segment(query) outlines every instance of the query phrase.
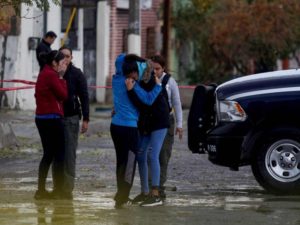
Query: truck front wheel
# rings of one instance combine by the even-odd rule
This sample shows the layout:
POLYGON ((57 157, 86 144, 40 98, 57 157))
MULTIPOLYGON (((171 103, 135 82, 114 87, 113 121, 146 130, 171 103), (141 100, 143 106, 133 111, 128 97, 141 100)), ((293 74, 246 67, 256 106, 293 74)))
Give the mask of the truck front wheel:
POLYGON ((260 147, 256 154, 252 164, 252 170, 255 177, 258 182, 268 191, 272 193, 283 194, 295 194, 300 192, 300 145, 299 138, 290 138, 284 137, 278 137, 268 141, 260 147))

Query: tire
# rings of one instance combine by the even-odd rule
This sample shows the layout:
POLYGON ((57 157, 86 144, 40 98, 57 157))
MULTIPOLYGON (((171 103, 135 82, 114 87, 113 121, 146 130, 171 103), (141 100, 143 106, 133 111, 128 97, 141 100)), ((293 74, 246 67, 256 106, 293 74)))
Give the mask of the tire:
POLYGON ((255 177, 259 184, 265 189, 269 192, 277 194, 300 194, 300 143, 299 136, 287 135, 283 135, 271 138, 264 145, 263 143, 257 152, 256 152, 254 160, 252 164, 252 170, 255 177))

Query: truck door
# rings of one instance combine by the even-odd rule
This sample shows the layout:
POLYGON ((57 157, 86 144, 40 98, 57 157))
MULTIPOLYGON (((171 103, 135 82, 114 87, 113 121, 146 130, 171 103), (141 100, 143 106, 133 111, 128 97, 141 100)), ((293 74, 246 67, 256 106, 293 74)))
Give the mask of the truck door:
POLYGON ((214 92, 217 85, 213 84, 209 85, 200 85, 196 87, 194 92, 192 101, 188 117, 188 147, 193 153, 197 153, 202 154, 206 152, 207 148, 206 139, 207 135, 207 131, 213 127, 215 123, 215 112, 214 108, 215 102, 214 92))

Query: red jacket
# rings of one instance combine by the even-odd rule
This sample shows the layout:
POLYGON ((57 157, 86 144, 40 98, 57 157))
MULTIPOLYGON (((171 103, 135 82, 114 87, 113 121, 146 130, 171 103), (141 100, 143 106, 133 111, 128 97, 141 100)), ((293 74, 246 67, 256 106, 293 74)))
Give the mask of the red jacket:
POLYGON ((54 114, 58 114, 62 116, 64 115, 63 110, 63 101, 67 99, 68 95, 66 82, 64 79, 60 79, 58 73, 54 70, 48 65, 45 65, 38 77, 35 89, 36 107, 36 115, 54 114))

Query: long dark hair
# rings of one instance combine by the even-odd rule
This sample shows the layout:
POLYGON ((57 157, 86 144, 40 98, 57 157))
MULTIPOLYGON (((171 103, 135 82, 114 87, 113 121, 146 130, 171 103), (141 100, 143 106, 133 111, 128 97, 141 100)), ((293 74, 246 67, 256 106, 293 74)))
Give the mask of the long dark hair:
POLYGON ((48 53, 41 53, 40 56, 43 62, 48 65, 52 66, 52 62, 54 61, 58 63, 60 61, 65 57, 60 51, 56 50, 53 50, 48 53))
POLYGON ((166 73, 166 69, 165 67, 166 63, 164 57, 160 55, 155 55, 150 58, 152 62, 160 64, 160 65, 164 70, 166 73))
POLYGON ((70 51, 71 56, 72 54, 72 49, 70 47, 66 46, 63 46, 59 48, 59 51, 65 50, 65 49, 69 51, 70 51))

